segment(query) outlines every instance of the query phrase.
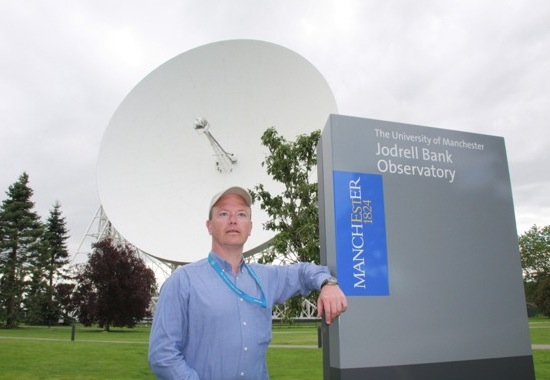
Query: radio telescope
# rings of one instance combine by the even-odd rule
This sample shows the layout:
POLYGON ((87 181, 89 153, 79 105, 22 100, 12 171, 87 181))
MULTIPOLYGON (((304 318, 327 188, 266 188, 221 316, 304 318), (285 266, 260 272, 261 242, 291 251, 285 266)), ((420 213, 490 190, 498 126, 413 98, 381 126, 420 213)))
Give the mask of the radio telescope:
MULTIPOLYGON (((337 113, 336 101, 326 81, 314 66, 295 52, 275 44, 253 40, 229 40, 209 44, 184 52, 156 68, 132 89, 115 112, 106 130, 100 147, 97 178, 101 205, 109 221, 124 239, 148 255, 171 262, 191 262, 207 256, 212 243, 205 226, 210 198, 223 188, 236 185, 250 189, 261 183, 270 191, 277 192, 277 187, 261 165, 267 152, 259 140, 266 129, 273 126, 286 138, 292 141, 297 135, 323 128, 330 113, 337 113)), ((273 238, 273 232, 264 231, 262 225, 268 218, 256 203, 252 209, 254 227, 245 249, 250 250, 273 238)))

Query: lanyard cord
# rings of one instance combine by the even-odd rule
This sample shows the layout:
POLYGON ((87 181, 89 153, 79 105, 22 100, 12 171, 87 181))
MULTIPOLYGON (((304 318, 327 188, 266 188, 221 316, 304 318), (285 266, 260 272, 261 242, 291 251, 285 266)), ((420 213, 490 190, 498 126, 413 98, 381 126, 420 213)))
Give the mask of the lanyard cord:
POLYGON ((232 291, 236 293, 240 297, 249 302, 260 306, 266 309, 267 305, 266 298, 260 283, 259 279, 256 274, 251 267, 244 263, 244 265, 248 272, 252 277, 259 288, 261 293, 261 298, 253 297, 246 293, 235 285, 227 276, 224 269, 223 270, 213 257, 212 254, 209 254, 208 261, 215 271, 232 291))

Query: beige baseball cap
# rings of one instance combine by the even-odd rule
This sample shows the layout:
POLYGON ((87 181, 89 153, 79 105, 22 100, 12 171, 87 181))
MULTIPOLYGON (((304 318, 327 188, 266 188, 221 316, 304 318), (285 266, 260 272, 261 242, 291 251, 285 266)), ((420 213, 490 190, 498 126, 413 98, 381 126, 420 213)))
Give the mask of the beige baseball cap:
POLYGON ((252 202, 252 198, 249 192, 245 188, 234 186, 215 194, 210 203, 209 212, 209 217, 210 219, 212 209, 219 199, 224 196, 228 194, 235 194, 241 196, 245 201, 250 208, 252 202))

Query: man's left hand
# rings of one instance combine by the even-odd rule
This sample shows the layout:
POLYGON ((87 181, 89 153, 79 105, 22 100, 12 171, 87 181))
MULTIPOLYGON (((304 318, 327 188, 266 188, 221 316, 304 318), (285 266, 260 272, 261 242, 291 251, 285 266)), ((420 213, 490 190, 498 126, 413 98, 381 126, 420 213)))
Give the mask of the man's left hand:
POLYGON ((325 285, 321 290, 317 302, 318 317, 324 317, 324 319, 327 324, 331 324, 340 314, 346 311, 347 307, 347 300, 344 294, 338 285, 325 285))

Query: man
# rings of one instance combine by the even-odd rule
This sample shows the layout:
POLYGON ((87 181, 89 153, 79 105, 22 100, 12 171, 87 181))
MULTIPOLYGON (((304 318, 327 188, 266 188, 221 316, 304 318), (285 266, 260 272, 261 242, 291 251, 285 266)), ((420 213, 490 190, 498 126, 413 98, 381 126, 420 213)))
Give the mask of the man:
POLYGON ((161 379, 212 380, 249 379, 260 380, 269 379, 266 362, 266 353, 271 337, 272 307, 297 294, 307 295, 313 290, 321 289, 318 301, 318 313, 329 324, 347 308, 346 298, 327 268, 309 263, 302 263, 291 265, 274 265, 246 264, 243 258, 243 248, 252 230, 251 211, 252 198, 244 188, 232 187, 215 195, 211 202, 206 228, 212 237, 212 247, 209 257, 178 268, 166 281, 161 290, 154 317, 149 346, 149 363, 156 376, 161 379))

